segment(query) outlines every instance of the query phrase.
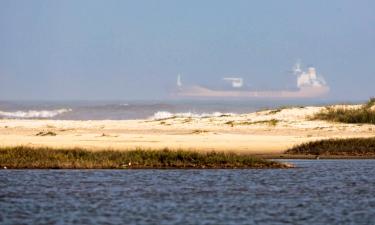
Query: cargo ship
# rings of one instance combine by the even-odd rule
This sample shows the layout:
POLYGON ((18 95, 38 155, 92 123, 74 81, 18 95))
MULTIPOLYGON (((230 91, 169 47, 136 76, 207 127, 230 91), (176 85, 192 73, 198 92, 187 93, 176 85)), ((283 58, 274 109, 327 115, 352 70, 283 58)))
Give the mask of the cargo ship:
POLYGON ((293 73, 296 77, 296 85, 294 89, 284 90, 255 90, 248 87, 242 77, 223 77, 221 81, 227 83, 227 87, 212 88, 201 85, 184 85, 180 74, 177 77, 176 89, 172 92, 172 96, 176 97, 195 98, 255 98, 278 99, 287 98, 285 99, 312 98, 323 97, 329 93, 330 89, 323 77, 318 75, 314 67, 308 67, 306 71, 301 70, 301 66, 298 62, 293 68, 293 73))

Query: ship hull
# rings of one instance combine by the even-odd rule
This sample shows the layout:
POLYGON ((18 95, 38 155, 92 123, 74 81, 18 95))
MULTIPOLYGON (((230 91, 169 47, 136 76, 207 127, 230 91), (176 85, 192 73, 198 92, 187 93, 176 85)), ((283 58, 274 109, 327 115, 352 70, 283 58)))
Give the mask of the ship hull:
POLYGON ((325 96, 329 91, 329 87, 325 86, 317 87, 306 87, 295 90, 268 91, 252 91, 232 90, 228 90, 223 91, 219 90, 214 90, 207 88, 199 86, 192 86, 194 87, 181 88, 174 93, 173 95, 177 97, 200 98, 200 97, 205 98, 257 98, 280 99, 285 99, 308 98, 313 98, 325 96))

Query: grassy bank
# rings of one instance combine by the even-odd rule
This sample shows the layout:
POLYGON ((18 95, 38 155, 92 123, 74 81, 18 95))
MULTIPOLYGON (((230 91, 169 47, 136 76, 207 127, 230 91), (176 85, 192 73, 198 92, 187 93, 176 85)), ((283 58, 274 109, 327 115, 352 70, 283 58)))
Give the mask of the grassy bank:
POLYGON ((80 149, 64 149, 58 150, 46 148, 13 147, 11 148, 0 148, 0 164, 1 168, 16 169, 164 169, 173 168, 178 169, 189 168, 193 169, 214 168, 226 168, 230 169, 239 168, 285 168, 289 166, 276 162, 266 160, 247 155, 242 155, 231 153, 219 153, 215 152, 205 153, 201 153, 189 151, 178 151, 162 150, 158 151, 146 150, 122 151, 91 151, 80 149))
POLYGON ((351 138, 349 139, 331 139, 311 142, 299 145, 294 147, 290 149, 285 152, 286 154, 295 155, 309 155, 338 156, 354 156, 375 157, 375 138, 351 138))
POLYGON ((374 111, 373 107, 375 104, 375 98, 372 98, 365 104, 360 108, 356 109, 337 108, 333 107, 327 107, 327 109, 313 116, 313 119, 333 121, 333 122, 354 123, 362 123, 375 124, 375 109, 374 111))

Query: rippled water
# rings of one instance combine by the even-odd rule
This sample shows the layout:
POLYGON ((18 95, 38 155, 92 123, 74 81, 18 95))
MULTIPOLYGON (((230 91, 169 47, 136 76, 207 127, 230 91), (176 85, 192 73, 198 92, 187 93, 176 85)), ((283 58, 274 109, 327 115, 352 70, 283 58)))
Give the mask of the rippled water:
POLYGON ((288 160, 300 167, 295 169, 237 170, 75 170, 0 170, 0 224, 111 224, 288 224, 374 224, 375 218, 375 160, 288 160))
POLYGON ((216 101, 209 100, 201 101, 190 101, 186 100, 166 101, 111 101, 93 102, 89 101, 75 102, 42 102, 37 101, 25 102, 12 101, 8 102, 0 101, 0 118, 37 119, 43 118, 46 119, 71 120, 104 120, 109 119, 113 120, 136 119, 143 119, 152 117, 156 114, 162 112, 167 112, 172 114, 176 113, 201 114, 210 114, 218 112, 225 113, 248 113, 267 108, 274 108, 287 105, 311 105, 329 103, 324 101, 309 101, 303 100, 264 101, 266 100, 250 101, 241 100, 235 101, 224 101, 226 100, 216 101))

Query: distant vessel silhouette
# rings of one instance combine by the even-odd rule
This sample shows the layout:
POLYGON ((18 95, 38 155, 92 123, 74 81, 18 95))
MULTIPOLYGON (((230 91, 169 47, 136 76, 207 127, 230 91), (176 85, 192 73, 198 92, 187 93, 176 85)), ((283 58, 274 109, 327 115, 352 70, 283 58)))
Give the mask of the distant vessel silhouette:
POLYGON ((172 92, 172 96, 179 97, 197 98, 201 97, 214 98, 226 97, 233 98, 268 98, 272 99, 283 98, 311 98, 325 96, 330 90, 323 77, 317 75, 315 67, 309 67, 306 72, 301 69, 301 66, 298 62, 293 68, 293 72, 297 77, 296 88, 289 90, 252 90, 245 86, 244 79, 241 77, 224 77, 222 81, 229 82, 230 87, 226 88, 212 88, 199 85, 186 86, 182 84, 181 75, 178 75, 177 80, 177 88, 172 92))

